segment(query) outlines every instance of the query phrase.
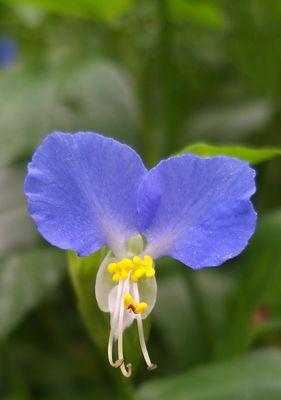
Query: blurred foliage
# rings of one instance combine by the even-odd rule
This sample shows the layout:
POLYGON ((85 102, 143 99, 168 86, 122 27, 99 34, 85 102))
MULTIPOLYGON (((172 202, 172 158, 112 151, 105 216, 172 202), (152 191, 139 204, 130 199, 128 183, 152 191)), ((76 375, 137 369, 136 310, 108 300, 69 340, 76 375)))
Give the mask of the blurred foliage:
POLYGON ((247 399, 264 400, 266 397, 272 400, 279 400, 281 393, 280 375, 281 361, 281 355, 278 349, 265 351, 255 353, 234 361, 215 364, 202 367, 190 372, 173 377, 163 379, 159 379, 141 386, 139 393, 138 399, 143 400, 161 399, 168 400, 172 398, 176 400, 181 400, 185 399, 188 392, 188 400, 222 400, 226 399, 233 400, 242 400, 247 399))
POLYGON ((109 3, 101 0, 92 1, 90 0, 79 0, 79 2, 72 0, 63 0, 59 1, 53 0, 26 0, 22 1, 16 0, 8 0, 7 3, 24 4, 31 4, 45 9, 50 11, 54 11, 62 14, 67 13, 88 18, 95 18, 103 20, 111 20, 117 17, 129 8, 131 0, 114 0, 109 3))
POLYGON ((0 5, 0 36, 11 37, 17 42, 18 56, 9 69, 0 69, 0 393, 2 400, 56 399, 60 400, 117 399, 214 399, 235 400, 280 398, 281 303, 280 299, 281 159, 280 75, 281 65, 281 0, 223 0, 123 0, 105 1, 1 0, 0 5), (135 329, 126 331, 127 349, 135 360, 134 382, 125 382, 117 371, 108 368, 106 358, 108 318, 98 310, 94 297, 94 281, 100 254, 81 259, 71 252, 69 271, 78 300, 78 310, 66 270, 66 256, 41 240, 28 215, 22 188, 27 163, 43 136, 54 130, 73 131, 82 130, 98 131, 133 145, 143 156, 148 166, 152 166, 161 158, 184 150, 205 156, 225 154, 248 160, 257 168, 258 193, 253 197, 259 216, 257 231, 245 253, 222 267, 194 272, 173 260, 163 259, 158 262, 158 302, 153 312, 149 348, 159 368, 148 375, 136 346, 135 329), (86 324, 91 341, 81 323, 79 310, 86 324))
POLYGON ((281 304, 279 295, 281 288, 281 250, 280 246, 281 228, 281 212, 277 211, 269 215, 261 220, 251 244, 240 258, 240 267, 238 271, 237 278, 236 292, 234 293, 232 303, 229 308, 225 321, 224 337, 218 341, 218 355, 221 357, 229 356, 229 354, 238 354, 248 349, 255 340, 255 336, 260 329, 264 332, 265 336, 270 333, 273 334, 280 331, 279 319, 278 315, 280 311, 281 304))
POLYGON ((61 69, 48 73, 42 71, 35 73, 26 69, 15 71, 7 76, 0 74, 0 85, 8 95, 0 98, 1 111, 0 128, 1 132, 0 165, 4 166, 11 162, 31 153, 32 149, 37 145, 46 132, 57 130, 66 130, 70 131, 85 130, 105 131, 110 133, 114 126, 114 133, 124 138, 120 116, 126 117, 127 126, 133 134, 137 127, 137 120, 136 101, 125 77, 117 67, 108 62, 93 62, 89 61, 79 65, 79 74, 74 66, 61 69), (44 118, 42 118, 42 110, 44 110, 44 118), (33 102, 26 101, 29 97, 33 102), (21 91, 22 86, 26 89, 21 91))
POLYGON ((0 271, 0 340, 9 334, 11 330, 16 324, 20 322, 27 312, 39 302, 46 294, 49 291, 57 285, 63 275, 64 269, 63 255, 54 249, 47 250, 38 248, 33 250, 19 252, 0 259, 1 270, 0 271))

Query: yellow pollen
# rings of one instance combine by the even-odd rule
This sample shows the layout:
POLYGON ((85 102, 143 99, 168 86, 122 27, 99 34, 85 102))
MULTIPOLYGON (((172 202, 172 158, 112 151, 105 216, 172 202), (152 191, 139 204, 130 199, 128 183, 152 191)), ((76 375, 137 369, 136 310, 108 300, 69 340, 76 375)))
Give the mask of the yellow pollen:
POLYGON ((120 274, 118 272, 114 274, 112 278, 114 282, 119 282, 120 278, 120 274))
POLYGON ((131 310, 132 311, 136 314, 140 314, 144 312, 145 311, 147 307, 147 303, 143 302, 137 303, 130 294, 125 294, 124 297, 124 305, 127 310, 131 310))
POLYGON ((133 299, 131 295, 129 294, 125 294, 124 297, 124 304, 127 309, 130 303, 133 299))
POLYGON ((148 267, 152 267, 153 265, 153 260, 150 256, 146 255, 144 257, 144 264, 148 267))
POLYGON ((123 258, 123 263, 124 267, 131 268, 132 268, 133 264, 132 260, 128 259, 130 258, 125 258, 124 260, 123 258))
POLYGON ((154 276, 155 274, 155 269, 151 267, 149 268, 147 268, 147 270, 145 272, 146 277, 150 278, 154 276))
POLYGON ((116 270, 116 263, 111 263, 109 264, 108 264, 107 268, 109 273, 111 273, 111 274, 115 272, 116 270))
POLYGON ((134 275, 136 274, 131 274, 130 278, 132 282, 137 282, 138 280, 138 278, 134 275))
POLYGON ((136 308, 135 313, 140 314, 138 313, 142 313, 146 310, 147 306, 147 303, 143 302, 142 302, 140 303, 136 306, 136 308))
POLYGON ((154 277, 155 273, 154 265, 153 260, 149 255, 146 255, 142 258, 138 256, 134 256, 131 260, 130 258, 125 258, 117 262, 113 262, 108 264, 107 268, 108 272, 112 275, 112 280, 117 283, 122 279, 126 280, 126 279, 130 278, 132 282, 136 282, 143 277, 150 278, 154 277))
POLYGON ((128 272, 124 269, 122 269, 121 272, 121 276, 123 279, 127 279, 128 277, 128 272))
POLYGON ((139 279, 140 278, 145 275, 146 272, 144 268, 138 268, 134 273, 135 277, 139 279))
POLYGON ((143 262, 140 257, 136 256, 134 256, 133 259, 133 263, 138 266, 142 265, 143 262))

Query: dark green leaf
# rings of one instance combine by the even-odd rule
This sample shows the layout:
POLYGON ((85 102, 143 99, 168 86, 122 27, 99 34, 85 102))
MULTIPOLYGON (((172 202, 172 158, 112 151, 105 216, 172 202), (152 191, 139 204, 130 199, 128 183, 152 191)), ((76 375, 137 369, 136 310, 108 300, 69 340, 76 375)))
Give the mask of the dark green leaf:
POLYGON ((267 398, 271 400, 277 400, 281 398, 281 382, 280 378, 281 362, 281 352, 278 350, 267 350, 269 351, 257 352, 236 360, 220 363, 213 364, 172 377, 168 377, 153 380, 141 386, 138 393, 138 400, 153 400, 155 399, 168 400, 244 400, 248 399, 261 400, 267 398))
POLYGON ((220 146, 210 145, 202 143, 195 143, 184 148, 179 154, 191 153, 199 155, 204 157, 208 157, 218 155, 224 155, 236 157, 249 162, 254 165, 262 162, 270 160, 273 158, 281 155, 281 150, 277 148, 254 148, 238 146, 220 146))

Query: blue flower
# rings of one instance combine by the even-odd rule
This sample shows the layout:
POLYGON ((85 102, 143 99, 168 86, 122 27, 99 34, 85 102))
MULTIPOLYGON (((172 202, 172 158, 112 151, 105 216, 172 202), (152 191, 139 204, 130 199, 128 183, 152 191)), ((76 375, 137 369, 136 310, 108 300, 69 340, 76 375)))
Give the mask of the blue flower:
POLYGON ((246 246, 255 229, 256 213, 250 200, 255 190, 255 171, 249 167, 248 163, 234 158, 223 156, 204 158, 189 154, 169 158, 161 162, 148 172, 141 159, 133 149, 112 139, 90 132, 71 134, 57 132, 48 136, 34 153, 25 182, 25 188, 29 211, 43 237, 52 244, 63 249, 72 249, 83 257, 95 252, 103 246, 107 246, 109 250, 98 270, 95 289, 97 301, 101 310, 111 314, 111 329, 108 346, 108 357, 111 365, 120 368, 125 377, 131 375, 131 365, 124 362, 123 347, 123 332, 136 318, 142 352, 149 369, 155 368, 149 357, 144 338, 142 320, 148 316, 155 305, 156 297, 155 260, 163 256, 169 256, 196 270, 210 266, 217 266, 240 253, 246 246), (113 360, 113 344, 117 340, 118 360, 113 360))
POLYGON ((15 62, 18 56, 18 49, 16 41, 11 37, 7 36, 2 36, 4 37, 0 37, 0 67, 7 69, 14 65, 15 62))

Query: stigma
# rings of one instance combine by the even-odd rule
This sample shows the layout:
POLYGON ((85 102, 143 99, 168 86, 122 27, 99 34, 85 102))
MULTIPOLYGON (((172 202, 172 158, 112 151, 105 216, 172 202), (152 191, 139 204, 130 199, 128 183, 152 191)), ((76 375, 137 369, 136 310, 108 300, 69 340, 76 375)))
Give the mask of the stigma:
POLYGON ((109 362, 114 368, 119 368, 125 377, 130 377, 132 372, 132 363, 125 363, 123 349, 123 331, 136 319, 140 346, 149 371, 154 369, 158 366, 151 362, 146 345, 145 340, 142 320, 147 316, 149 304, 141 299, 138 286, 139 280, 143 280, 143 285, 155 276, 154 261, 149 255, 144 255, 143 257, 135 256, 131 258, 125 258, 118 261, 107 264, 107 271, 110 274, 115 285, 114 290, 114 307, 111 316, 111 328, 108 345, 108 356, 109 362), (117 359, 113 361, 113 350, 114 340, 117 340, 117 359))

